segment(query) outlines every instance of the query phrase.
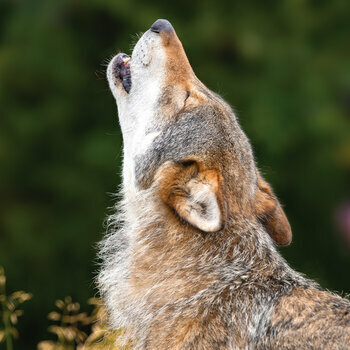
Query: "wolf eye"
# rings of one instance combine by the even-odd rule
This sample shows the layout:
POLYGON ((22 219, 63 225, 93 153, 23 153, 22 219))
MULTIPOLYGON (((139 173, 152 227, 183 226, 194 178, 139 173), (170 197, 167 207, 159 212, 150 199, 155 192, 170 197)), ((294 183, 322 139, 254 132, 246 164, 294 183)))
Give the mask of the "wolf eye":
POLYGON ((197 163, 195 162, 197 161, 192 160, 188 159, 190 160, 185 160, 180 162, 181 165, 185 167, 189 167, 197 163))
POLYGON ((186 97, 184 102, 186 102, 187 98, 188 99, 190 95, 190 91, 188 89, 186 92, 186 97))

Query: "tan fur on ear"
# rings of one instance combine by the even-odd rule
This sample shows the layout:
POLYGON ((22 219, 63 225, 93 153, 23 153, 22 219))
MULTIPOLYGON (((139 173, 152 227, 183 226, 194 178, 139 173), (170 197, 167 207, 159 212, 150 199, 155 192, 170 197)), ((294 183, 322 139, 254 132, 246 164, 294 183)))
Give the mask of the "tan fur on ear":
POLYGON ((292 234, 290 225, 286 216, 279 202, 268 183, 258 174, 258 187, 256 199, 256 212, 259 219, 266 229, 269 234, 278 245, 285 246, 290 244, 292 239, 292 234))
POLYGON ((225 204, 222 192, 222 176, 215 170, 205 170, 196 162, 191 160, 187 160, 181 163, 167 162, 157 171, 156 178, 158 184, 161 198, 181 219, 204 232, 216 232, 223 228, 226 218, 226 213, 225 204))

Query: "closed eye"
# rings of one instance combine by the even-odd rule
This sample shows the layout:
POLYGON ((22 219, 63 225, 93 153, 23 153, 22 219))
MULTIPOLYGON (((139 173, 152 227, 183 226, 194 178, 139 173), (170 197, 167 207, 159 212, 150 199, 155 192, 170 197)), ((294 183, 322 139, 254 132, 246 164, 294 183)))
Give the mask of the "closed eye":
POLYGON ((185 103, 187 99, 188 99, 190 95, 190 91, 188 89, 186 92, 186 97, 184 101, 184 103, 185 103))

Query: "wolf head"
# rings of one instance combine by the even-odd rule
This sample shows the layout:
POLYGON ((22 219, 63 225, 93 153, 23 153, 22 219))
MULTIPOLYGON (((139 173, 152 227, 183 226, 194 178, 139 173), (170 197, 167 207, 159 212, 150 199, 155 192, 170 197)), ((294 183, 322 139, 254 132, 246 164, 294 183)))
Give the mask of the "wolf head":
POLYGON ((120 123, 123 135, 124 145, 123 183, 126 200, 131 200, 143 191, 151 189, 159 200, 158 210, 164 215, 172 226, 185 230, 189 235, 193 231, 212 233, 230 229, 229 222, 244 219, 262 226, 278 245, 288 245, 291 240, 291 230, 287 219, 277 199, 268 183, 261 176, 256 166, 249 141, 242 130, 232 109, 222 98, 205 87, 194 74, 181 43, 172 26, 167 20, 159 19, 143 35, 136 44, 131 57, 121 52, 111 60, 107 70, 109 85, 117 103, 120 123))

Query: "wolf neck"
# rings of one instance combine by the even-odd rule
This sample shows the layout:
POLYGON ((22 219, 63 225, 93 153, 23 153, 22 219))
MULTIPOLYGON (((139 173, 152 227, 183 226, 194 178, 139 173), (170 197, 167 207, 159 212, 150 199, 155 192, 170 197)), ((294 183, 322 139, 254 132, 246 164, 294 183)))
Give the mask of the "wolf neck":
MULTIPOLYGON (((164 213, 151 188, 137 193, 133 201, 124 199, 118 206, 118 211, 108 219, 109 233, 101 244, 100 254, 103 259, 103 267, 98 279, 100 290, 108 308, 111 312, 111 323, 117 328, 123 327, 146 331, 154 319, 161 316, 162 312, 168 308, 178 310, 174 315, 174 320, 178 317, 183 318, 185 313, 198 314, 210 312, 212 308, 223 306, 216 303, 228 298, 227 305, 243 305, 245 314, 254 307, 258 308, 263 297, 268 298, 279 290, 289 290, 294 284, 305 285, 304 278, 289 268, 283 259, 275 249, 267 234, 261 228, 243 220, 233 220, 227 225, 227 229, 218 236, 214 233, 209 235, 177 228, 164 219, 164 213)), ((239 310, 228 310, 232 315, 239 314, 239 310)), ((142 338, 142 334, 137 334, 137 338, 142 338)))
POLYGON ((282 280, 281 270, 285 279, 288 274, 290 280, 299 279, 298 275, 291 270, 276 250, 268 235, 260 227, 242 219, 238 222, 237 218, 231 220, 223 232, 207 234, 196 231, 181 224, 175 225, 163 219, 165 215, 149 189, 142 194, 143 200, 138 199, 138 209, 131 202, 126 209, 128 220, 124 229, 128 231, 133 245, 130 259, 131 267, 130 280, 133 297, 147 299, 148 303, 155 304, 159 307, 190 295, 195 295, 209 290, 213 293, 221 293, 223 284, 233 292, 245 286, 248 279, 251 285, 254 280, 257 286, 272 285, 264 282, 268 279, 282 280), (220 290, 215 291, 216 285, 220 280, 220 290))

